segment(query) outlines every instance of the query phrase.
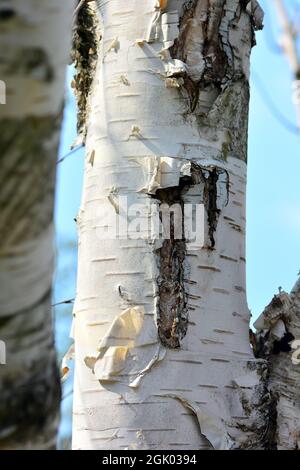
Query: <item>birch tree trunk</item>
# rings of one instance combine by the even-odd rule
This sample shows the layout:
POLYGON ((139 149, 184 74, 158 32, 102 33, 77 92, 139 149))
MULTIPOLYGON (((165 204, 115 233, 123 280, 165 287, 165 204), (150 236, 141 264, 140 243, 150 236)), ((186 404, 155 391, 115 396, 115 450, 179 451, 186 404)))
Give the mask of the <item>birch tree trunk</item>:
MULTIPOLYGON (((74 84, 79 98, 79 127, 86 139, 87 150, 82 204, 78 217, 79 243, 78 291, 74 311, 75 364, 73 449, 263 449, 275 447, 274 400, 268 387, 268 363, 264 358, 256 359, 249 340, 249 314, 245 290, 245 204, 250 51, 254 43, 254 30, 262 27, 263 15, 257 1, 217 0, 167 1, 99 0, 81 11, 75 43, 75 55, 78 71, 74 84), (149 239, 145 234, 135 239, 133 213, 129 218, 128 237, 111 238, 103 236, 105 228, 112 229, 115 214, 121 225, 126 224, 127 216, 121 197, 127 199, 128 208, 135 204, 151 205, 158 211, 160 204, 204 204, 204 246, 190 245, 185 238, 178 241, 174 235, 165 240, 149 239)), ((147 210, 142 216, 151 218, 147 210)))
POLYGON ((50 307, 54 254, 53 207, 57 153, 63 106, 63 96, 65 73, 68 56, 73 4, 72 0, 43 0, 14 0, 1 2, 0 11, 0 77, 6 88, 6 104, 0 104, 0 154, 1 176, 0 207, 0 339, 6 343, 6 365, 0 365, 0 449, 54 449, 59 418, 60 391, 52 329, 51 305, 50 307))

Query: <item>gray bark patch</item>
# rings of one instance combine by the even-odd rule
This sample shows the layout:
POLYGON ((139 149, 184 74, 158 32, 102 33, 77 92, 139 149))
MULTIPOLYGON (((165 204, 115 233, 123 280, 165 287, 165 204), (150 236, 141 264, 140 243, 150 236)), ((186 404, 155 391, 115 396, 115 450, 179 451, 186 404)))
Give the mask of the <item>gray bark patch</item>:
POLYGON ((5 72, 9 75, 23 75, 27 77, 31 76, 37 80, 49 83, 53 81, 55 77, 54 70, 47 54, 44 50, 38 47, 32 48, 20 48, 11 59, 7 65, 5 72))
POLYGON ((0 137, 0 164, 1 168, 0 179, 1 190, 0 197, 0 207, 1 211, 0 222, 0 245, 2 250, 8 244, 18 244, 38 235, 52 222, 53 212, 57 153, 59 138, 60 115, 41 118, 30 117, 22 119, 4 119, 0 121, 1 132, 0 137))
POLYGON ((39 441, 43 447, 49 442, 54 442, 58 424, 59 410, 61 396, 60 385, 60 380, 56 363, 56 358, 52 328, 52 320, 49 311, 52 294, 48 292, 37 304, 28 309, 24 310, 13 316, 2 318, 0 322, 0 335, 7 345, 7 364, 0 367, 0 421, 1 425, 0 436, 0 449, 23 448, 31 443, 35 444, 39 441), (40 353, 33 359, 28 359, 38 345, 40 353))

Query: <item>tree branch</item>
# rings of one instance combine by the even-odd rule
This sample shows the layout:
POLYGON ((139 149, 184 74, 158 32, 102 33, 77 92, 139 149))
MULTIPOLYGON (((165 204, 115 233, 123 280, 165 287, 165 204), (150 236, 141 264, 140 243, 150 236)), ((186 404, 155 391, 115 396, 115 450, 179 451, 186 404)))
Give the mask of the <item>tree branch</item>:
POLYGON ((298 127, 300 130, 300 58, 298 53, 297 44, 297 40, 298 34, 295 29, 293 24, 289 18, 285 5, 283 0, 274 0, 278 18, 280 25, 282 29, 282 42, 281 40, 282 49, 289 63, 294 76, 293 89, 293 101, 296 106, 297 113, 298 117, 298 127))

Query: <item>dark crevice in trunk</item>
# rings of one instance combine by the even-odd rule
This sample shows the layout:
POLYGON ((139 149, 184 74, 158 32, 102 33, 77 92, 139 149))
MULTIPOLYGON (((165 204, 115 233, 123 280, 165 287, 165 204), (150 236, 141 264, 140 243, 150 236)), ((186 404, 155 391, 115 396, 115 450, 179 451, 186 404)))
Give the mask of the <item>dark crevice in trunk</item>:
POLYGON ((174 349, 180 347, 180 340, 186 335, 188 324, 187 295, 184 280, 186 276, 185 269, 186 245, 184 219, 184 196, 193 185, 203 185, 203 198, 198 202, 205 205, 208 225, 207 244, 206 248, 213 249, 215 245, 214 234, 216 230, 219 216, 221 209, 218 205, 218 182, 220 174, 227 174, 225 170, 216 167, 208 168, 191 163, 191 175, 180 178, 178 186, 156 190, 154 198, 159 200, 164 205, 160 207, 160 217, 162 221, 162 208, 167 206, 170 216, 170 225, 167 236, 163 240, 162 247, 158 250, 160 274, 158 280, 158 317, 157 321, 158 333, 161 342, 164 346, 174 349))
MULTIPOLYGON (((159 304, 158 309, 159 312, 157 321, 158 331, 158 335, 162 344, 168 348, 175 349, 180 347, 180 340, 186 335, 188 322, 187 313, 187 302, 184 284, 184 264, 186 252, 186 242, 184 236, 184 218, 178 221, 176 218, 176 212, 170 212, 170 223, 169 238, 164 239, 162 247, 158 251, 160 266, 160 273, 158 281, 159 304), (176 239, 177 223, 181 224, 182 239, 176 239)), ((189 188, 193 183, 191 178, 184 177, 180 179, 179 186, 163 189, 159 189, 156 193, 156 197, 162 203, 171 206, 177 205, 183 215, 183 203, 182 196, 189 188)))
POLYGON ((214 233, 215 233, 220 212, 220 210, 217 206, 217 184, 219 176, 218 172, 219 171, 215 168, 210 171, 208 171, 208 175, 205 179, 205 192, 204 197, 205 195, 206 206, 208 221, 208 234, 210 242, 210 248, 214 248, 215 244, 214 233))
POLYGON ((87 100, 89 95, 94 77, 98 56, 98 47, 101 37, 98 33, 98 18, 88 4, 84 4, 79 12, 74 29, 73 38, 73 44, 71 58, 75 66, 76 72, 72 85, 74 89, 77 100, 78 113, 77 118, 77 128, 78 134, 82 134, 85 139, 86 131, 86 125, 88 110, 87 100))
POLYGON ((287 331, 283 337, 279 340, 274 340, 272 352, 272 354, 278 355, 280 352, 288 352, 292 351, 290 344, 295 338, 291 333, 287 331))

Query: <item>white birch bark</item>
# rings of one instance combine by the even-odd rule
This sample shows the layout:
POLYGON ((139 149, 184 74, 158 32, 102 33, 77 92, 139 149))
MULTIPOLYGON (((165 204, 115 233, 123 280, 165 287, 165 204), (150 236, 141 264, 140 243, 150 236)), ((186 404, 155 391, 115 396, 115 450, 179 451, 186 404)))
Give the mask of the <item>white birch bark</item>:
POLYGON ((265 384, 267 365, 264 360, 255 359, 249 341, 249 317, 245 289, 245 200, 247 140, 249 58, 256 28, 261 28, 262 12, 256 1, 170 1, 100 0, 93 6, 94 35, 98 40, 98 60, 88 101, 85 175, 82 205, 78 216, 79 236, 78 292, 74 311, 75 371, 73 427, 73 449, 200 449, 267 448, 270 444, 269 408, 270 396, 265 384), (128 204, 153 202, 175 195, 182 202, 204 203, 206 227, 204 247, 192 250, 184 244, 161 244, 147 240, 101 240, 102 210, 122 213, 117 196, 127 196, 128 204), (188 175, 189 189, 182 191, 183 175, 188 175))
POLYGON ((59 140, 59 131, 62 115, 65 72, 70 44, 71 27, 74 4, 72 0, 26 0, 1 1, 0 10, 0 77, 6 88, 6 104, 0 104, 0 154, 1 174, 0 207, 0 339, 6 343, 6 365, 0 365, 0 449, 54 449, 59 416, 60 391, 52 329, 51 306, 51 289, 54 255, 53 206, 57 152, 59 140))

